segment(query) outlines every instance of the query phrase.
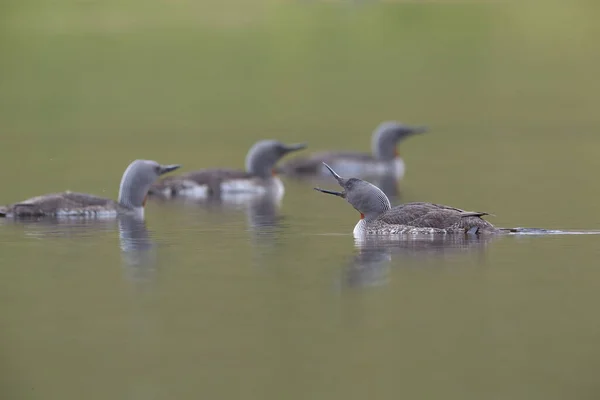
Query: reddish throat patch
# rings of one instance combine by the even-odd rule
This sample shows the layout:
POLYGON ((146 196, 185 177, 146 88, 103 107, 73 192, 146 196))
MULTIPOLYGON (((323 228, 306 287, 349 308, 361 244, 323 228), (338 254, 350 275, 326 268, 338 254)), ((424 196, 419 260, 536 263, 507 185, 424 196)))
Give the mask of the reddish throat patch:
POLYGON ((144 207, 145 207, 148 196, 147 194, 144 198, 142 205, 144 207))
POLYGON ((362 213, 360 213, 360 218, 361 220, 364 219, 364 214, 362 213))
POLYGON ((394 155, 397 157, 401 156, 400 155, 398 148, 396 147, 394 150, 394 155))
POLYGON ((272 172, 272 176, 277 176, 277 171, 274 169, 272 169, 271 174, 272 172))

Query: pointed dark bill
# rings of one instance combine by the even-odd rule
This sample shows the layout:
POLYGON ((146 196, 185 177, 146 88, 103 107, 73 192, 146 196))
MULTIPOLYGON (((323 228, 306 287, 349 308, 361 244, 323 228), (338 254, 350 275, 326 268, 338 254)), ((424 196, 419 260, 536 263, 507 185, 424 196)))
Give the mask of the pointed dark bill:
POLYGON ((327 163, 323 162, 323 164, 330 172, 343 188, 346 180, 337 174, 327 163))
POLYGON ((171 165, 161 165, 160 170, 160 175, 162 175, 175 170, 179 169, 182 165, 178 164, 173 164, 171 165))
POLYGON ((345 194, 344 192, 340 192, 332 191, 324 189, 318 188, 314 188, 314 190, 327 194, 329 194, 345 198, 345 194))

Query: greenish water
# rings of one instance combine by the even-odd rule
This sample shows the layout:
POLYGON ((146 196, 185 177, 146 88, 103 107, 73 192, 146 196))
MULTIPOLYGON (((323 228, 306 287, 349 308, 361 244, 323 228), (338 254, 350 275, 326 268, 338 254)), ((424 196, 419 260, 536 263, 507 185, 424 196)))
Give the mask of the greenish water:
MULTIPOLYGON (((599 7, 592 2, 465 3, 165 1, 45 2, 5 1, 0 10, 0 147, 3 188, 0 203, 10 203, 39 194, 69 189, 116 198, 122 171, 133 158, 184 164, 184 171, 213 166, 242 167, 247 148, 261 137, 308 143, 311 150, 331 148, 369 149, 371 131, 380 121, 392 119, 430 126, 430 133, 403 142, 399 148, 408 166, 399 201, 429 201, 496 214, 488 219, 499 226, 525 226, 558 229, 600 230, 597 173, 600 167, 599 7)), ((0 392, 5 399, 157 399, 186 398, 327 399, 374 398, 533 399, 597 399, 600 328, 595 306, 599 301, 598 236, 515 236, 464 242, 413 242, 360 245, 350 235, 359 215, 340 199, 318 194, 305 182, 285 180, 286 194, 281 207, 197 207, 149 202, 145 226, 112 223, 0 224, 0 392)))

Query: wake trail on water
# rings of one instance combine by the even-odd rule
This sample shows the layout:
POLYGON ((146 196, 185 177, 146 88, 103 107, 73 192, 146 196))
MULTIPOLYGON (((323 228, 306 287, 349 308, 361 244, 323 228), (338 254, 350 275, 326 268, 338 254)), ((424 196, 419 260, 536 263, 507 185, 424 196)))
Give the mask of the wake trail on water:
POLYGON ((510 230, 509 235, 600 235, 600 230, 553 230, 538 228, 526 228, 518 227, 510 230))

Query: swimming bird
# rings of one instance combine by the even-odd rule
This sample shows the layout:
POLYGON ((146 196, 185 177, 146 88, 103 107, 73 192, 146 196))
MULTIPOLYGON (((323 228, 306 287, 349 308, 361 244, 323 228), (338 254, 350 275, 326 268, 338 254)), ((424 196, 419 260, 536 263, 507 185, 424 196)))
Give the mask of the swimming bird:
POLYGON ((275 140, 263 140, 254 144, 248 152, 245 161, 245 170, 229 169, 205 169, 191 172, 177 176, 168 177, 155 183, 150 190, 150 194, 166 198, 180 197, 198 199, 222 199, 226 197, 231 200, 242 199, 258 196, 271 195, 276 199, 281 199, 284 193, 284 185, 274 172, 275 164, 287 154, 304 149, 306 144, 295 144, 287 145, 275 140))
POLYGON ((139 217, 143 217, 147 193, 151 185, 162 175, 180 168, 180 165, 162 165, 152 160, 135 160, 127 168, 123 174, 119 189, 119 196, 117 201, 88 194, 71 192, 54 193, 31 198, 17 203, 0 208, 0 217, 12 218, 51 217, 76 217, 99 218, 113 218, 123 214, 139 217))
POLYGON ((287 175, 300 177, 321 176, 329 176, 328 170, 321 164, 324 162, 330 165, 342 175, 360 177, 371 177, 391 174, 397 179, 404 177, 405 165, 397 150, 397 143, 410 136, 428 131, 425 126, 411 126, 396 122, 383 122, 373 132, 371 142, 372 154, 347 151, 328 151, 318 152, 306 157, 295 158, 283 164, 277 171, 287 175))
POLYGON ((497 228, 481 217, 489 215, 487 212, 467 211, 443 205, 423 202, 406 203, 392 208, 388 197, 376 186, 363 180, 355 178, 346 179, 341 177, 328 165, 323 164, 344 190, 339 192, 316 188, 314 190, 344 198, 360 213, 360 220, 356 225, 353 232, 355 236, 361 236, 365 234, 426 234, 467 233, 471 234, 509 232, 513 232, 517 229, 497 228))

